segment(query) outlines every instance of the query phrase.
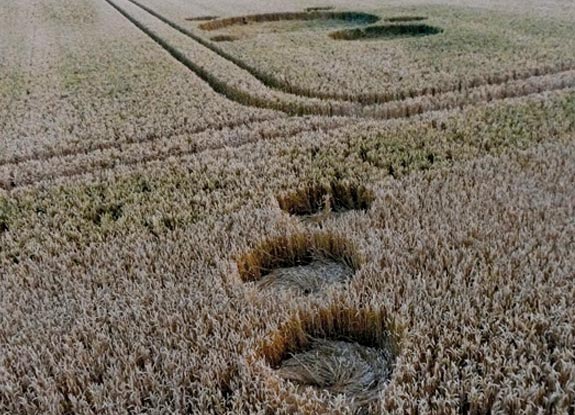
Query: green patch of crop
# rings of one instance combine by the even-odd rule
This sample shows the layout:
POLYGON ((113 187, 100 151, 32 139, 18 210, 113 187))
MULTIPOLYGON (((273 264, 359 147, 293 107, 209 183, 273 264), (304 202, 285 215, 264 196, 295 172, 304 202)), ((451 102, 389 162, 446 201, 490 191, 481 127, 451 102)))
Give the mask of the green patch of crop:
MULTIPOLYGON (((510 148, 526 148, 546 140, 566 138, 575 133, 575 93, 563 93, 544 100, 524 100, 512 105, 496 104, 476 108, 427 121, 404 120, 376 134, 366 134, 359 129, 327 142, 273 144, 259 149, 257 161, 249 162, 249 169, 240 163, 220 163, 200 157, 191 161, 144 167, 139 171, 92 183, 73 184, 24 192, 10 201, 17 209, 3 209, 2 221, 14 234, 25 238, 26 229, 44 230, 41 237, 64 246, 69 243, 82 244, 112 236, 145 232, 155 235, 186 227, 208 217, 231 213, 248 204, 267 205, 267 195, 289 188, 294 181, 323 182, 346 180, 369 182, 385 176, 397 177, 487 155, 498 155, 510 148)), ((227 159, 231 156, 215 152, 210 157, 227 159)))

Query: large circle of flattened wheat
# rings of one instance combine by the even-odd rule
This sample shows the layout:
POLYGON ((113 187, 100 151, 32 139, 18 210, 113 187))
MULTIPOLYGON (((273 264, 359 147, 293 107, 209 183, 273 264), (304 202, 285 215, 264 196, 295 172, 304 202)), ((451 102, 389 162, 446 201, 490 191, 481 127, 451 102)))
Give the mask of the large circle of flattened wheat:
POLYGON ((319 10, 314 11, 282 13, 272 13, 238 16, 213 20, 200 24, 199 28, 208 31, 217 30, 232 26, 269 22, 292 21, 334 20, 360 25, 373 24, 381 19, 377 16, 372 14, 361 12, 344 12, 319 10))
POLYGON ((299 316, 296 321, 287 324, 281 328, 263 348, 264 357, 277 375, 301 388, 313 388, 329 392, 332 395, 344 395, 356 404, 362 406, 377 398, 387 386, 391 378, 399 351, 399 333, 383 310, 330 307, 308 316, 299 316))
POLYGON ((326 390, 334 394, 345 394, 350 396, 368 398, 369 395, 375 395, 383 388, 390 378, 392 370, 392 355, 388 349, 374 346, 367 346, 350 340, 318 339, 312 338, 307 348, 298 352, 293 353, 282 362, 277 371, 280 377, 304 386, 310 386, 326 390))

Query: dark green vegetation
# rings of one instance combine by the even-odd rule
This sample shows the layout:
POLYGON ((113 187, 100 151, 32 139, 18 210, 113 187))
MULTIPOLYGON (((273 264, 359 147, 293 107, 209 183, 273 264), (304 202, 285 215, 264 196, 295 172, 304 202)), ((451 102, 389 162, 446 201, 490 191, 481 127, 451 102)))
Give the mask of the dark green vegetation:
POLYGON ((372 39, 391 39, 409 37, 427 36, 442 33, 443 29, 433 26, 425 24, 398 24, 392 25, 371 26, 363 28, 358 28, 342 30, 330 33, 330 38, 337 40, 349 40, 372 39))

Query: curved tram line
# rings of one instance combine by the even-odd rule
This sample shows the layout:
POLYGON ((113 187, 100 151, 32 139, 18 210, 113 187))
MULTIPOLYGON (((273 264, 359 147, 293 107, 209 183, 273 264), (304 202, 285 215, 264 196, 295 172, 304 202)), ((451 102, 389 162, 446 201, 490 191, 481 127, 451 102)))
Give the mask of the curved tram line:
MULTIPOLYGON (((210 50, 249 73, 269 88, 278 90, 285 93, 302 97, 353 102, 368 105, 380 104, 425 96, 434 96, 450 92, 459 92, 465 89, 471 89, 479 87, 500 85, 510 81, 526 80, 534 76, 543 76, 575 69, 575 64, 563 64, 555 66, 545 66, 527 69, 523 68, 507 74, 496 74, 487 77, 487 80, 479 79, 471 79, 464 84, 460 84, 452 87, 436 88, 427 88, 407 91, 400 95, 394 94, 345 94, 324 92, 320 93, 288 83, 254 67, 239 59, 198 35, 136 0, 127 0, 130 2, 210 50)), ((387 23, 426 20, 421 16, 406 16, 383 19, 387 23)), ((208 23, 214 24, 219 20, 214 20, 208 23)))
MULTIPOLYGON (((508 91, 504 91, 498 96, 481 96, 470 102, 449 102, 429 108, 425 108, 420 105, 414 108, 406 106, 405 110, 394 116, 387 117, 384 119, 393 119, 406 118, 440 110, 448 110, 481 103, 515 97, 522 97, 548 91, 553 91, 571 88, 575 86, 575 74, 570 71, 560 71, 553 74, 558 77, 564 76, 566 79, 558 81, 551 85, 535 84, 530 87, 512 88, 508 91)), ((206 148, 201 150, 193 149, 171 152, 159 155, 153 155, 133 160, 116 163, 112 166, 98 167, 80 172, 76 168, 72 171, 54 175, 49 178, 36 178, 11 184, 4 184, 0 183, 0 187, 7 191, 11 191, 16 189, 62 178, 70 178, 100 171, 111 170, 121 166, 127 166, 164 160, 170 157, 179 157, 200 153, 204 151, 215 150, 225 147, 225 145, 206 148)), ((16 169, 24 163, 39 161, 55 160, 60 157, 76 156, 83 157, 100 152, 104 150, 121 149, 126 143, 115 143, 110 143, 89 151, 77 150, 60 154, 49 154, 36 157, 28 157, 13 163, 11 162, 0 163, 0 168, 11 164, 16 169)), ((104 0, 165 49, 165 42, 139 22, 132 18, 129 14, 109 0, 104 0)), ((198 134, 202 132, 227 128, 240 128, 246 125, 252 125, 252 123, 231 123, 222 127, 209 128, 197 130, 198 134)), ((239 147, 259 140, 250 139, 238 143, 232 147, 239 147)), ((340 128, 340 123, 332 127, 326 126, 321 128, 328 130, 340 128)), ((175 52, 175 58, 181 61, 178 57, 182 54, 170 46, 171 51, 175 52)), ((524 80, 529 81, 537 81, 539 77, 533 76, 524 80)), ((154 136, 143 142, 155 141, 160 138, 154 136)), ((189 69, 195 72, 195 70, 184 63, 189 69)), ((127 143, 132 145, 136 145, 140 143, 127 143)), ((294 135, 304 131, 297 131, 294 135)))

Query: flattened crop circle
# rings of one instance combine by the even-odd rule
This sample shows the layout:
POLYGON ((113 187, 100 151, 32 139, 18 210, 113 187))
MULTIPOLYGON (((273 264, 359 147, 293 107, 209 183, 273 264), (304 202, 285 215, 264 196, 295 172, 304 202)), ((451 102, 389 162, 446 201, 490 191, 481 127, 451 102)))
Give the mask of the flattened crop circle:
POLYGON ((359 268, 361 260, 350 243, 338 236, 328 233, 319 233, 315 234, 298 234, 287 237, 280 237, 264 241, 253 250, 236 259, 240 276, 243 281, 254 283, 259 289, 268 289, 291 290, 304 295, 316 293, 330 285, 344 282, 352 278, 359 268))
POLYGON ((262 353, 264 358, 280 377, 301 387, 310 387, 328 392, 333 395, 344 395, 359 406, 363 406, 376 399, 390 381, 400 349, 400 332, 384 310, 361 309, 333 306, 312 314, 301 316, 280 328, 270 341, 263 346, 262 353))
POLYGON ((292 215, 308 218, 316 217, 323 214, 330 213, 342 213, 355 210, 360 211, 365 211, 369 209, 374 199, 374 193, 362 185, 344 182, 334 181, 328 184, 312 184, 292 192, 277 197, 278 203, 281 209, 292 215))
POLYGON ((337 20, 361 25, 372 24, 380 20, 378 16, 372 14, 361 12, 346 12, 324 11, 310 11, 308 12, 276 13, 259 14, 233 17, 213 20, 200 24, 199 27, 204 30, 209 31, 217 30, 232 26, 268 22, 291 21, 332 20, 337 20))
POLYGON ((427 36, 442 33, 444 30, 438 27, 425 24, 389 24, 391 25, 371 26, 364 28, 360 28, 341 30, 330 33, 330 37, 335 40, 344 40, 381 39, 389 39, 409 37, 427 36))

